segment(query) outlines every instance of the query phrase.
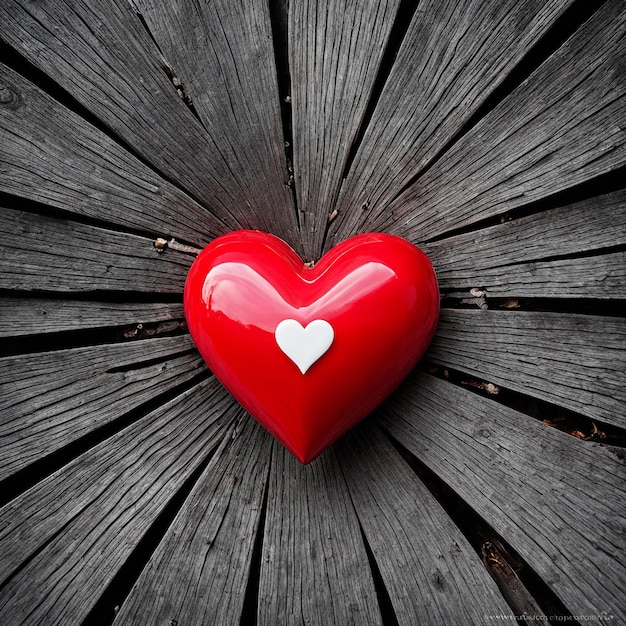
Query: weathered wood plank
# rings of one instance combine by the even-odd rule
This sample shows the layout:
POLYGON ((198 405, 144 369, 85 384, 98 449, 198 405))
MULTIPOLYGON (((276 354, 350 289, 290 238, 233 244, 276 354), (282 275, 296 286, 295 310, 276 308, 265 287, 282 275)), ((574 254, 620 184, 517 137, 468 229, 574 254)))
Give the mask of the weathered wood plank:
POLYGON ((273 230, 288 239, 293 235, 281 226, 287 224, 286 214, 293 213, 291 207, 277 206, 256 192, 257 179, 247 180, 245 167, 237 160, 231 160, 232 154, 225 154, 217 140, 200 122, 179 96, 171 80, 171 69, 127 0, 97 1, 48 0, 41 2, 26 0, 8 0, 0 4, 0 37, 60 85, 165 177, 176 182, 232 228, 237 226, 273 230))
POLYGON ((342 0, 329 3, 307 2, 289 2, 289 52, 293 125, 293 166, 301 228, 307 259, 315 260, 319 257, 329 217, 332 212, 351 145, 358 131, 400 0, 384 0, 380 2, 356 2, 342 0))
POLYGON ((1 191, 78 214, 124 226, 136 230, 143 229, 162 236, 168 235, 202 245, 215 236, 227 232, 225 225, 184 193, 161 177, 108 136, 62 105, 11 69, 0 64, 0 160, 2 164, 1 191))
POLYGON ((173 303, 116 302, 82 300, 48 299, 1 297, 0 302, 0 338, 31 336, 68 331, 144 324, 158 322, 166 322, 184 320, 183 304, 173 303))
POLYGON ((569 297, 586 297, 615 298, 624 297, 624 271, 623 254, 608 255, 599 258, 561 259, 557 262, 552 257, 575 256, 626 244, 626 190, 619 191, 510 221, 474 232, 461 234, 421 246, 434 264, 441 289, 482 287, 499 295, 565 295, 569 297))
POLYGON ((607 2, 558 50, 448 151, 412 186, 390 204, 376 209, 367 220, 368 229, 384 229, 414 240, 423 240, 546 197, 609 172, 626 163, 626 136, 621 128, 626 122, 626 50, 622 43, 626 25, 626 10, 622 2, 607 2))
POLYGON ((390 444, 375 427, 369 425, 341 442, 341 464, 359 520, 388 592, 399 624, 409 626, 417 624, 465 625, 482 623, 486 615, 512 615, 510 610, 478 556, 444 510, 390 444))
POLYGON ((129 343, 104 345, 0 358, 0 480, 67 445, 94 430, 116 419, 158 395, 192 378, 204 370, 203 361, 195 351, 189 336, 145 340, 129 343))
POLYGON ((369 210, 379 212, 425 167, 457 133, 493 91, 511 72, 528 51, 548 30, 559 16, 572 4, 571 0, 507 0, 487 3, 481 0, 442 1, 428 0, 419 3, 349 172, 343 184, 337 205, 338 213, 329 246, 356 233, 369 218, 369 210))
POLYGON ((382 422, 385 428, 452 488, 512 546, 576 616, 613 616, 614 624, 624 620, 623 584, 626 579, 626 557, 624 541, 626 513, 626 467, 622 458, 599 444, 577 439, 493 401, 424 374, 409 379, 382 411, 382 422))
POLYGON ((225 439, 187 499, 123 605, 115 621, 115 625, 167 624, 173 621, 186 625, 240 624, 255 539, 257 534, 270 463, 271 438, 250 416, 244 415, 235 435, 225 439))
POLYGON ((173 293, 182 293, 187 273, 195 257, 169 249, 158 254, 152 239, 74 222, 0 207, 3 242, 0 248, 0 265, 4 269, 0 275, 0 288, 24 291, 35 290, 65 292, 104 290, 173 293))
POLYGON ((255 199, 252 205, 262 207, 271 219, 264 220, 265 226, 280 234, 289 233, 288 241, 293 245, 300 241, 292 193, 287 184, 289 177, 287 167, 268 3, 263 0, 218 0, 210 3, 184 0, 132 0, 142 14, 160 49, 173 67, 201 120, 227 161, 234 165, 233 178, 242 188, 241 195, 255 199))
POLYGON ((316 624, 381 624, 381 618, 369 565, 355 512, 335 454, 332 449, 307 466, 303 466, 277 443, 274 448, 269 484, 268 505, 262 551, 259 590, 258 623, 264 625, 307 623, 316 624))
POLYGON ((470 289, 478 287, 489 297, 590 298, 603 300, 626 299, 626 253, 620 252, 598 256, 551 261, 535 261, 468 273, 465 279, 456 278, 451 280, 445 278, 439 282, 442 290, 466 287, 470 289))
POLYGON ((0 621, 4 624, 80 624, 106 587, 169 501, 229 431, 229 424, 239 411, 215 379, 201 383, 94 448, 9 503, 0 510, 0 580, 7 582, 0 591, 0 621))
POLYGON ((435 362, 473 374, 498 385, 554 403, 594 419, 621 427, 626 427, 626 415, 623 410, 626 403, 626 318, 537 312, 477 310, 449 310, 442 310, 438 331, 426 357, 435 362))

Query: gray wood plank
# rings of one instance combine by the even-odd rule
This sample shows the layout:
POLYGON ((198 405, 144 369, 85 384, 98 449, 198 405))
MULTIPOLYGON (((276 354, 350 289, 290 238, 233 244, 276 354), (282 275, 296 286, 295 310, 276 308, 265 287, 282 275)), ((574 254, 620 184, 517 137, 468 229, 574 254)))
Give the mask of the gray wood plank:
POLYGON ((428 0, 420 3, 406 34, 349 172, 343 184, 337 205, 338 215, 331 228, 330 246, 356 233, 368 218, 369 211, 381 212, 418 172, 426 167, 510 73, 529 50, 547 31, 561 14, 572 4, 571 0, 504 0, 497 2, 478 0, 443 1, 428 0))
POLYGON ((157 252, 152 239, 103 228, 0 207, 0 226, 4 242, 0 249, 0 288, 23 291, 35 290, 61 292, 81 292, 99 290, 175 293, 182 293, 187 273, 195 257, 168 248, 161 253, 157 252))
MULTIPOLYGON (((462 278, 449 279, 445 274, 439 284, 443 293, 445 289, 475 288, 480 287, 480 291, 486 291, 487 303, 489 297, 528 298, 538 297, 545 298, 588 298, 604 300, 626 299, 626 252, 618 252, 599 256, 549 261, 536 261, 469 272, 462 278)), ((464 297, 470 296, 468 291, 464 297)))
POLYGON ((333 2, 289 2, 289 53, 293 126, 293 160, 296 194, 306 258, 313 261, 319 258, 326 229, 339 189, 342 174, 351 145, 357 134, 399 4, 399 0, 385 0, 378 2, 354 2, 350 0, 341 0, 333 2))
POLYGON ((623 410, 626 403, 626 319, 622 318, 540 312, 477 310, 448 310, 442 310, 438 331, 426 357, 434 362, 473 374, 498 385, 554 403, 596 420, 624 428, 626 424, 626 415, 623 410))
POLYGON ((626 619, 622 585, 626 579, 626 557, 624 541, 626 513, 626 468, 622 455, 593 442, 580 440, 486 398, 427 375, 421 374, 410 378, 384 408, 381 419, 385 428, 442 479, 503 537, 557 595, 574 615, 601 617, 618 624, 626 619))
POLYGON ((81 456, 0 509, 0 552, 4 555, 0 566, 1 580, 7 582, 0 591, 0 622, 13 625, 52 624, 80 624, 103 591, 170 500, 224 437, 230 434, 229 424, 238 410, 216 380, 209 380, 199 384, 81 456))
POLYGON ((398 623, 402 626, 412 626, 416 624, 466 625, 483 623, 486 615, 513 615, 478 556, 444 510, 391 445, 371 423, 345 438, 339 446, 341 464, 360 523, 390 597, 398 623))
POLYGON ((195 350, 189 336, 145 340, 129 343, 102 345, 0 358, 0 480, 67 445, 94 430, 120 417, 158 395, 194 377, 205 369, 203 362, 195 350))
POLYGON ((157 235, 173 237, 204 245, 212 238, 227 231, 226 226, 210 213, 102 132, 65 107, 11 69, 0 64, 0 82, 4 94, 0 102, 0 160, 3 166, 3 174, 0 178, 0 191, 62 209, 77 214, 106 221, 136 230, 146 230, 157 235))
POLYGON ((211 624, 240 624, 255 539, 257 535, 270 464, 271 438, 250 416, 244 415, 233 438, 226 438, 198 481, 115 618, 115 625, 166 624, 173 620, 180 624, 203 626, 211 624))
POLYGON ((160 49, 171 64, 205 127, 228 162, 234 164, 233 178, 241 188, 241 195, 254 200, 250 205, 262 207, 271 219, 265 220, 264 226, 287 238, 292 245, 298 244, 299 238, 293 195, 287 184, 289 177, 287 166, 268 3, 264 0, 220 0, 209 2, 182 0, 133 0, 135 5, 143 16, 160 49))
POLYGON ((624 297, 623 261, 620 254, 605 257, 564 260, 554 263, 555 257, 576 256, 626 244, 626 190, 619 191, 510 221, 474 232, 462 234, 420 246, 434 264, 441 289, 469 288, 482 286, 499 294, 540 295, 550 295, 549 288, 560 292, 564 282, 571 280, 570 296, 614 298, 624 297), (606 268, 605 277, 599 276, 604 264, 606 268), (553 286, 547 284, 551 278, 557 284, 553 286))
POLYGON ((82 300, 50 299, 3 297, 0 301, 0 338, 17 337, 55 333, 59 332, 110 327, 120 327, 160 322, 175 322, 184 320, 183 304, 173 303, 116 302, 82 300))
POLYGON ((409 188, 390 204, 378 208, 368 216, 367 228, 387 230, 414 240, 423 240, 478 221, 546 197, 611 171, 626 163, 626 137, 620 127, 626 123, 625 49, 621 42, 626 28, 626 9, 622 2, 607 2, 558 50, 552 55, 516 89, 464 136, 409 188))
POLYGON ((67 91, 161 174, 183 188, 207 207, 231 228, 238 227, 281 230, 276 233, 289 239, 292 234, 280 226, 288 221, 284 215, 293 213, 291 207, 277 206, 257 192, 257 179, 249 180, 243 162, 231 158, 233 153, 224 153, 216 138, 200 122, 179 96, 171 78, 170 64, 163 56, 127 0, 98 1, 46 0, 42 2, 27 0, 6 0, 0 4, 0 37, 13 47, 67 91))
POLYGON ((280 445, 275 444, 269 482, 268 503, 262 552, 259 588, 258 622, 261 626, 281 624, 362 624, 373 625, 382 623, 374 586, 356 515, 335 454, 332 448, 307 466, 303 466, 280 445))

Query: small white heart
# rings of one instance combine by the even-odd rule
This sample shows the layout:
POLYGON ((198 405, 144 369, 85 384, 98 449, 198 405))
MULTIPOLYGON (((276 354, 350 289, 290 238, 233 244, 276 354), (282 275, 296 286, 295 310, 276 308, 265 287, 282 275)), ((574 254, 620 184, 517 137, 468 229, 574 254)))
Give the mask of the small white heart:
POLYGON ((280 322, 276 328, 275 333, 276 342, 285 355, 294 362, 303 374, 323 355, 328 351, 334 339, 334 331, 329 322, 319 319, 311 322, 304 328, 298 321, 291 319, 287 319, 280 322))

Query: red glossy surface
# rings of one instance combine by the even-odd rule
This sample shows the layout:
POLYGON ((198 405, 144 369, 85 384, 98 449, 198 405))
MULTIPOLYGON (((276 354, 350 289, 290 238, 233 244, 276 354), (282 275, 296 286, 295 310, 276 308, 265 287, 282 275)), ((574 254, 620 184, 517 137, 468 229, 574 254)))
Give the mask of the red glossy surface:
POLYGON ((439 293, 435 274, 427 257, 409 242, 394 236, 376 233, 359 235, 335 247, 312 268, 307 268, 288 244, 271 235, 255 231, 237 231, 214 240, 198 257, 189 272, 185 288, 184 301, 186 318, 193 339, 211 370, 242 406, 291 451, 301 462, 308 463, 369 413, 394 390, 423 354, 434 335, 439 313, 439 293), (278 346, 274 333, 279 322, 292 318, 304 326, 317 319, 328 321, 334 330, 334 342, 304 375, 278 346))

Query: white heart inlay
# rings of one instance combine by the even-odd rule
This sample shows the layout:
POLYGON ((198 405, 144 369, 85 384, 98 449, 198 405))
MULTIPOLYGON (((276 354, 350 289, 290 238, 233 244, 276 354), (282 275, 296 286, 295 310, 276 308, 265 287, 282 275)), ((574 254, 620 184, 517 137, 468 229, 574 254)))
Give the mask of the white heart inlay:
POLYGON ((334 339, 334 331, 329 322, 320 319, 312 321, 304 328, 297 320, 287 319, 280 322, 276 328, 275 333, 276 342, 285 355, 294 362, 303 374, 323 355, 328 351, 334 339))

